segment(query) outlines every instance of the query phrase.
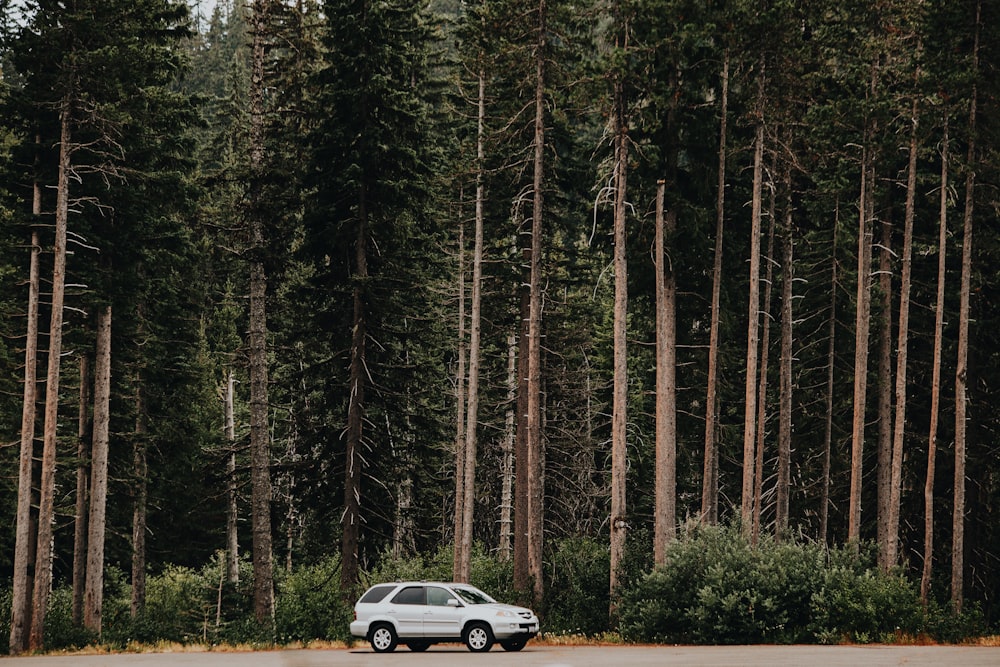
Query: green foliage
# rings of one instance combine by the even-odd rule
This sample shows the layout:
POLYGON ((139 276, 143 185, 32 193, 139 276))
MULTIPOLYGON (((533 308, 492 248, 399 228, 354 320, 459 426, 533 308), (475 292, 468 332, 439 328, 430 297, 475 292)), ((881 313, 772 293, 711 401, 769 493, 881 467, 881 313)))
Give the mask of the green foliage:
POLYGON ((278 585, 275 614, 275 632, 278 643, 315 640, 350 640, 349 628, 353 609, 344 599, 339 587, 340 575, 340 558, 330 557, 317 564, 300 567, 284 578, 278 585))
POLYGON ((889 641, 896 633, 917 634, 924 628, 924 615, 914 584, 898 573, 882 573, 870 552, 855 553, 849 548, 827 551, 822 545, 806 542, 777 543, 765 537, 753 548, 736 527, 694 527, 668 550, 667 563, 633 585, 623 596, 620 632, 627 638, 638 641, 710 644, 870 641, 889 641))
POLYGON ((608 544, 604 541, 586 537, 559 540, 552 548, 547 561, 549 579, 546 583, 542 612, 545 632, 592 635, 608 630, 610 555, 608 544))

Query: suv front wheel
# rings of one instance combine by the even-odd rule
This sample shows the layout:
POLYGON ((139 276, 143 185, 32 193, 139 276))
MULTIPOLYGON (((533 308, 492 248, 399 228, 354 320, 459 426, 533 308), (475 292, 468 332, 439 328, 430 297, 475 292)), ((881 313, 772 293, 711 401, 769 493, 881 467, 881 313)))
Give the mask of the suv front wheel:
POLYGON ((464 634, 464 642, 470 651, 475 652, 487 652, 491 649, 494 642, 494 637, 491 629, 484 623, 474 623, 467 627, 464 634))
POLYGON ((374 651, 379 653, 388 652, 392 652, 396 647, 398 642, 398 638, 395 631, 391 625, 385 624, 379 624, 370 631, 369 640, 374 651))

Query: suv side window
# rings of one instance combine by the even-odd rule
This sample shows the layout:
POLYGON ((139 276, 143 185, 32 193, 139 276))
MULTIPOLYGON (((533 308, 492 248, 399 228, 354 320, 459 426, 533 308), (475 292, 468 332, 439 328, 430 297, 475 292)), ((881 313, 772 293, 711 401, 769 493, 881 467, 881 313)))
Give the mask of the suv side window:
POLYGON ((392 585, 387 585, 383 586, 376 586, 372 588, 362 596, 358 603, 372 603, 372 604, 380 602, 396 587, 392 585))
POLYGON ((426 604, 425 599, 425 588, 422 586, 412 586, 401 589, 390 602, 397 604, 410 605, 422 605, 426 604))
POLYGON ((429 587, 426 589, 427 599, 427 604, 434 606, 447 606, 449 600, 455 599, 451 593, 445 589, 437 587, 429 587))

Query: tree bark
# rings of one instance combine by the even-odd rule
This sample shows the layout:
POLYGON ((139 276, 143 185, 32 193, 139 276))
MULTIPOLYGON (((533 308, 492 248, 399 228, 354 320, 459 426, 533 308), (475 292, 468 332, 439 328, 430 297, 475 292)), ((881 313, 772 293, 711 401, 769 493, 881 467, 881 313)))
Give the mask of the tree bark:
POLYGON ((717 440, 717 412, 718 408, 717 389, 722 268, 727 150, 727 123, 730 55, 728 49, 724 53, 721 83, 719 156, 716 208, 716 230, 713 269, 712 295, 706 407, 705 445, 702 488, 701 520, 712 525, 718 521, 718 490, 715 484, 718 461, 717 440))
POLYGON ((144 614, 146 602, 146 545, 148 478, 147 445, 147 427, 141 375, 136 373, 136 416, 133 449, 133 463, 134 485, 132 547, 132 574, 131 616, 136 619, 144 614))
POLYGON ((468 581, 471 576, 471 554, 473 546, 473 529, 475 494, 475 481, 477 449, 479 372, 480 365, 482 268, 484 237, 484 194, 483 175, 485 116, 485 73, 480 69, 478 81, 477 120, 477 162, 472 293, 470 320, 469 374, 468 393, 467 422, 465 432, 465 498, 462 556, 461 581, 468 581))
MULTIPOLYGON (((34 473, 34 444, 37 388, 38 324, 39 294, 39 262, 40 246, 38 230, 32 230, 31 240, 24 377, 16 523, 11 623, 9 649, 13 656, 26 650, 31 621, 33 577, 30 567, 34 560, 37 528, 32 521, 32 493, 34 473)), ((34 190, 33 213, 36 221, 41 211, 41 188, 36 179, 34 190)))
POLYGON ((225 414, 225 436, 230 450, 227 459, 227 517, 226 540, 226 563, 227 581, 232 584, 238 583, 239 579, 238 506, 238 488, 236 476, 236 449, 234 392, 235 378, 232 368, 227 370, 227 377, 224 408, 225 414))
POLYGON ((546 7, 545 0, 539 0, 536 63, 533 178, 533 199, 530 270, 529 305, 527 430, 528 532, 528 567, 535 602, 541 602, 544 589, 542 556, 544 515, 544 454, 541 423, 541 327, 542 309, 541 270, 545 131, 545 95, 546 7))
POLYGON ((80 379, 78 413, 77 466, 76 477, 76 495, 74 525, 74 547, 72 581, 73 589, 73 608, 72 613, 74 625, 81 626, 83 622, 83 615, 87 561, 88 489, 90 473, 90 459, 88 439, 91 435, 90 422, 90 386, 88 357, 83 353, 79 358, 79 371, 80 379))
MULTIPOLYGON (((859 221, 857 263, 857 290, 855 330, 855 347, 850 491, 848 527, 848 542, 856 546, 860 543, 863 460, 869 348, 871 285, 871 273, 874 173, 874 121, 867 120, 861 167, 861 184, 859 198, 859 221)), ((875 85, 875 67, 872 69, 872 89, 875 85)))
POLYGON ((507 399, 508 404, 505 419, 505 431, 502 448, 501 475, 501 494, 499 552, 501 560, 506 561, 511 560, 514 470, 515 412, 517 401, 517 350, 516 337, 509 334, 507 342, 508 352, 507 381, 508 390, 507 399))
POLYGON ((921 581, 921 599, 926 606, 929 598, 933 564, 934 486, 940 398, 941 363, 943 337, 946 258, 949 158, 949 124, 947 111, 945 111, 941 154, 942 158, 941 168, 937 288, 935 311, 935 332, 933 350, 930 420, 926 476, 924 491, 924 509, 925 513, 923 563, 921 581))
POLYGON ((84 627, 100 636, 102 628, 103 584, 108 474, 110 407, 112 306, 104 306, 98 311, 97 320, 94 385, 94 422, 91 460, 90 501, 88 524, 87 557, 87 569, 84 600, 84 627))
POLYGON ((790 470, 792 443, 792 412, 793 310, 792 306, 793 294, 794 268, 793 262, 794 234, 791 183, 791 173, 786 171, 785 180, 786 193, 785 212, 785 222, 782 237, 782 300, 781 329, 779 421, 778 453, 776 491, 776 517, 775 534, 777 539, 782 540, 788 537, 789 521, 790 470))
MULTIPOLYGON (((455 500, 454 519, 453 578, 457 581, 462 581, 463 563, 467 560, 463 557, 465 521, 465 495, 466 485, 465 470, 467 457, 466 438, 466 418, 465 414, 466 400, 465 382, 466 378, 466 359, 465 306, 466 302, 465 271, 465 229, 464 212, 460 207, 458 265, 458 312, 457 333, 458 339, 456 383, 456 428, 455 451, 455 500)), ((464 199, 464 192, 460 197, 464 199)))
POLYGON ((57 189, 56 218, 47 376, 39 503, 37 544, 32 599, 32 611, 28 647, 34 651, 44 646, 44 629, 52 576, 52 551, 59 392, 63 313, 65 295, 66 247, 69 200, 69 186, 71 163, 71 105, 68 95, 62 99, 60 114, 60 141, 57 189))
POLYGON ((760 303, 760 244, 763 168, 764 121, 763 116, 764 84, 763 63, 761 63, 761 71, 758 76, 757 109, 753 178, 748 316, 747 360, 746 368, 744 432, 743 437, 743 464, 741 506, 741 524, 744 534, 749 536, 752 530, 757 399, 757 388, 760 303))
MULTIPOLYGON (((258 624, 267 625, 273 621, 274 608, 272 546, 270 511, 272 492, 270 473, 270 435, 268 429, 268 381, 266 301, 267 281, 263 259, 265 242, 259 188, 253 186, 249 205, 250 245, 250 297, 249 320, 251 493, 252 542, 254 615, 258 624)), ((265 39, 269 24, 269 0, 255 0, 252 15, 252 64, 249 97, 250 119, 250 168, 253 179, 259 183, 264 170, 264 114, 265 39)))
POLYGON ((878 385, 878 435, 877 526, 878 560, 883 570, 887 571, 890 567, 888 548, 891 510, 892 450, 892 396, 893 392, 892 369, 892 278, 891 223, 887 219, 881 222, 882 238, 879 253, 879 294, 881 301, 880 307, 878 385))
MULTIPOLYGON (((613 610, 619 586, 619 570, 624 559, 627 530, 627 398, 628 394, 627 333, 628 284, 626 250, 626 221, 628 158, 628 130, 626 122, 626 102, 623 82, 620 74, 615 77, 613 96, 614 170, 614 271, 615 283, 614 300, 612 446, 611 494, 610 505, 610 592, 613 610)), ((627 29, 619 15, 617 19, 620 31, 616 47, 622 50, 626 49, 625 36, 627 29)), ((657 441, 657 465, 660 458, 659 445, 657 441)), ((616 4, 616 13, 620 12, 620 4, 616 4)))
POLYGON ((917 139, 918 119, 917 99, 912 104, 907 184, 904 218, 904 235, 901 265, 900 298, 897 333, 897 350, 894 398, 895 402, 893 433, 893 445, 889 508, 890 512, 886 543, 886 567, 894 567, 898 561, 899 527, 907 397, 907 376, 910 302, 912 263, 912 246, 917 176, 918 143, 917 139))
POLYGON ((769 376, 770 343, 773 275, 774 271, 775 207, 774 187, 770 191, 768 221, 768 239, 765 257, 766 263, 764 282, 764 302, 762 311, 763 321, 758 364, 759 370, 759 378, 757 390, 757 407, 754 461, 752 520, 750 536, 751 544, 757 545, 761 529, 763 502, 763 488, 765 449, 767 418, 767 397, 769 376))
POLYGON ((829 520, 831 461, 834 394, 834 376, 836 343, 836 313, 838 281, 837 242, 837 234, 839 226, 839 201, 836 208, 833 232, 830 294, 830 310, 828 326, 826 396, 820 511, 820 539, 824 545, 829 544, 829 520))
POLYGON ((672 240, 676 232, 676 211, 664 215, 664 198, 665 182, 661 180, 657 183, 655 247, 657 349, 656 380, 656 450, 654 544, 654 565, 661 566, 665 563, 667 545, 676 538, 676 299, 676 278, 672 267, 668 269, 664 233, 672 240))
MULTIPOLYGON (((956 401, 955 430, 955 456, 951 596, 953 612, 957 614, 962 612, 964 597, 964 528, 965 506, 966 436, 968 353, 973 232, 973 221, 977 159, 976 141, 977 88, 975 82, 972 89, 968 124, 969 138, 966 170, 965 199, 959 320, 959 333, 955 381, 956 401)), ((979 42, 981 23, 981 0, 976 5, 975 34, 973 48, 973 74, 978 76, 979 42)))

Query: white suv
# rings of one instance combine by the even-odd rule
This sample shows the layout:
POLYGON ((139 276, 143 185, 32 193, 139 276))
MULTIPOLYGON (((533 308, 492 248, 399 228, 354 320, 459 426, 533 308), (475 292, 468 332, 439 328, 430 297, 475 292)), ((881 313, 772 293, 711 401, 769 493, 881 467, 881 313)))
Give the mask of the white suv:
POLYGON ((433 643, 463 641, 471 652, 488 652, 496 641, 507 651, 520 651, 539 631, 539 620, 530 609, 502 604, 473 586, 461 583, 417 582, 401 582, 372 586, 355 604, 355 619, 349 627, 353 636, 367 639, 376 652, 392 652, 400 642, 413 651, 424 651, 433 643))

